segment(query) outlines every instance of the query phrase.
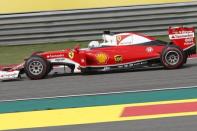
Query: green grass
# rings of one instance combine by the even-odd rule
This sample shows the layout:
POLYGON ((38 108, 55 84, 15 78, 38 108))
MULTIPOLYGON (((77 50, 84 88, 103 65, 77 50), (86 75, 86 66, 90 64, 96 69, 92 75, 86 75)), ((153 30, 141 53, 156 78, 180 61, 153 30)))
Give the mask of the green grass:
POLYGON ((159 40, 162 40, 167 42, 171 42, 170 41, 168 36, 157 36, 155 37, 159 40))
MULTIPOLYGON (((59 50, 60 50, 68 48, 72 48, 76 46, 75 45, 79 44, 81 48, 86 47, 89 42, 63 42, 61 43, 55 43, 41 44, 29 45, 11 46, 0 46, 0 65, 12 64, 21 63, 24 59, 32 54, 32 52, 41 51, 59 50)), ((158 39, 163 40, 168 42, 169 40, 170 39, 166 36, 157 36, 158 39)))
POLYGON ((12 64, 21 63, 24 59, 32 54, 32 52, 41 51, 59 50, 62 50, 68 48, 72 48, 76 46, 78 43, 80 46, 81 47, 87 47, 87 43, 89 42, 66 42, 62 43, 55 43, 45 44, 29 45, 11 46, 0 46, 0 65, 12 64))

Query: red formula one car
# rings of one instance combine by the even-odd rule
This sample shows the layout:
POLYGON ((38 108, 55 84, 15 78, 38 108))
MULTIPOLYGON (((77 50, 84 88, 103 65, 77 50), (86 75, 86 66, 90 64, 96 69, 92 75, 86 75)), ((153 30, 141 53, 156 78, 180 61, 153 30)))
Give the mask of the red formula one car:
POLYGON ((152 37, 136 33, 123 33, 112 35, 110 35, 108 31, 103 34, 103 42, 94 41, 90 42, 88 48, 82 49, 77 47, 73 49, 67 49, 59 51, 41 52, 35 53, 27 59, 23 63, 10 68, 8 67, 3 68, 0 72, 0 79, 2 80, 13 79, 19 77, 21 73, 25 73, 29 78, 34 80, 39 79, 45 78, 48 74, 55 66, 60 65, 66 66, 70 68, 71 72, 80 72, 82 73, 94 71, 105 71, 117 69, 127 69, 143 67, 163 66, 168 69, 175 69, 179 68, 184 64, 185 64, 189 55, 196 53, 195 34, 194 28, 182 27, 178 27, 174 28, 170 27, 169 30, 169 37, 172 42, 166 42, 156 39, 152 37))

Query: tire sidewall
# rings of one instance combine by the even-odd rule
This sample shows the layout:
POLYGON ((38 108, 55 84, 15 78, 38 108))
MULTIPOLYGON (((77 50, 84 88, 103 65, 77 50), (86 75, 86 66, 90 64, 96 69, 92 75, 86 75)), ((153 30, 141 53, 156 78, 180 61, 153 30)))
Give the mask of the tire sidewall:
POLYGON ((39 56, 34 56, 30 57, 25 63, 25 67, 24 65, 26 75, 31 79, 34 80, 42 79, 46 76, 48 72, 48 68, 49 68, 46 60, 43 58, 39 56), (30 72, 29 69, 29 65, 33 62, 34 62, 37 61, 41 63, 43 67, 42 71, 39 75, 35 75, 30 72))
POLYGON ((162 52, 161 57, 161 61, 164 67, 168 69, 176 69, 182 66, 184 62, 184 57, 185 59, 184 54, 184 53, 179 47, 173 46, 169 46, 165 48, 164 49, 162 52), (167 62, 166 57, 167 53, 171 51, 173 51, 177 53, 179 57, 179 60, 177 64, 173 65, 171 65, 167 62))

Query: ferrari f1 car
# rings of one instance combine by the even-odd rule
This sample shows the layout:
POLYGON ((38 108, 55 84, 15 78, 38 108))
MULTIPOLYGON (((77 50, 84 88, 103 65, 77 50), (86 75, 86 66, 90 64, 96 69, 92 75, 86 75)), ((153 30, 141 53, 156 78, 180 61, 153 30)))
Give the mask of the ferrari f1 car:
POLYGON ((167 69, 176 69, 182 67, 186 62, 189 56, 196 53, 195 34, 195 29, 187 27, 170 27, 168 31, 171 42, 166 42, 156 39, 152 37, 136 33, 128 32, 130 33, 123 33, 112 35, 108 31, 103 34, 103 40, 100 44, 98 41, 94 41, 90 42, 88 48, 81 48, 77 47, 73 49, 67 49, 58 51, 40 52, 34 53, 27 59, 22 63, 18 65, 11 67, 5 67, 1 68, 0 75, 0 80, 5 80, 18 78, 20 74, 25 73, 29 78, 33 80, 42 79, 46 77, 56 66, 65 66, 70 68, 71 72, 75 73, 79 72, 82 73, 113 70, 116 69, 125 69, 142 68, 158 66, 162 66, 167 69))

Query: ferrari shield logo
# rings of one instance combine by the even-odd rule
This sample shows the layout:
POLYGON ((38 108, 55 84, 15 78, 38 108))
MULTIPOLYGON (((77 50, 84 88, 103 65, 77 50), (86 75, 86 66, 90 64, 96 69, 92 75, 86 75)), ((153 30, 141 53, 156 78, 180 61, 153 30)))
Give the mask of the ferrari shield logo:
POLYGON ((116 63, 120 63, 124 60, 123 59, 121 55, 118 55, 114 56, 114 59, 116 63))
POLYGON ((72 59, 74 58, 74 52, 72 51, 71 50, 68 54, 69 58, 72 59))
POLYGON ((103 53, 100 53, 96 55, 96 59, 99 64, 106 64, 108 59, 108 56, 107 55, 103 53))
POLYGON ((119 43, 122 39, 121 36, 117 36, 117 40, 119 43))

